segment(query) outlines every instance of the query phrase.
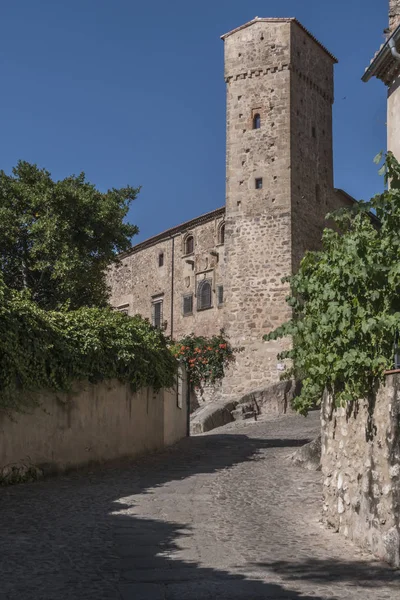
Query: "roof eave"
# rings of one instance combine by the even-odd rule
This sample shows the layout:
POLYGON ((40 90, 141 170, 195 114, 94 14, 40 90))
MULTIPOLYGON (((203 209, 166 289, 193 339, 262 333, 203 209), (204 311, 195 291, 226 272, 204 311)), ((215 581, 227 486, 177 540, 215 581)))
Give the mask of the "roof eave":
POLYGON ((131 248, 119 254, 117 258, 122 259, 141 250, 152 246, 165 240, 178 235, 185 231, 224 215, 225 213, 225 206, 223 206, 190 220, 168 229, 131 247, 131 248))
POLYGON ((338 59, 304 26, 294 17, 277 17, 263 18, 257 17, 252 20, 232 30, 221 36, 221 38, 223 41, 228 37, 258 22, 277 23, 295 23, 312 39, 330 56, 334 63, 338 63, 338 59))
POLYGON ((391 50, 388 42, 392 39, 397 43, 400 39, 400 24, 390 36, 371 62, 361 79, 364 82, 368 82, 379 71, 379 67, 382 65, 386 58, 391 54, 391 50))

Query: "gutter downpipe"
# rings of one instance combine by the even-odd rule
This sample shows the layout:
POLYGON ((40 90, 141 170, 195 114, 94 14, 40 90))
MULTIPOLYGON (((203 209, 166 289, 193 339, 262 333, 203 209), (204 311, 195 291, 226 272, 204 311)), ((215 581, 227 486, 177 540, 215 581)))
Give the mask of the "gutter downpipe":
POLYGON ((388 44, 391 51, 392 56, 398 61, 400 61, 400 54, 397 50, 396 47, 396 43, 394 38, 393 37, 389 40, 388 44))
POLYGON ((171 316, 171 328, 170 326, 171 331, 170 336, 172 341, 173 339, 174 327, 174 272, 175 250, 175 246, 174 242, 175 240, 174 236, 171 236, 172 244, 171 259, 171 316))

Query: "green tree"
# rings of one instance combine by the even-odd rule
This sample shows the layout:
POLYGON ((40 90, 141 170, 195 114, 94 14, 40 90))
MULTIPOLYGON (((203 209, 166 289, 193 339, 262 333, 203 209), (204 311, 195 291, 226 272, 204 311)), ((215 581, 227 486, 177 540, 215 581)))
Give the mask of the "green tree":
POLYGON ((342 209, 331 216, 337 224, 337 230, 324 229, 321 252, 310 252, 306 254, 296 275, 287 279, 291 284, 291 295, 287 300, 293 311, 293 318, 281 327, 265 336, 266 340, 292 335, 293 348, 280 356, 291 360, 293 365, 286 376, 300 378, 304 384, 301 395, 295 399, 295 408, 304 415, 314 405, 320 402, 325 388, 333 394, 337 405, 369 396, 374 386, 393 365, 393 344, 400 325, 400 166, 392 154, 388 153, 381 171, 385 176, 385 183, 390 182, 390 189, 366 202, 359 203, 352 209, 342 209))
POLYGON ((84 173, 57 181, 53 180, 49 172, 27 162, 20 161, 9 176, 0 170, 0 267, 6 286, 16 290, 29 290, 31 297, 37 304, 46 309, 56 309, 68 303, 71 309, 83 306, 103 306, 107 301, 106 269, 117 259, 115 254, 129 248, 132 236, 138 232, 137 227, 124 222, 130 204, 137 196, 139 189, 130 187, 109 190, 105 193, 98 191, 93 184, 86 181, 84 173))

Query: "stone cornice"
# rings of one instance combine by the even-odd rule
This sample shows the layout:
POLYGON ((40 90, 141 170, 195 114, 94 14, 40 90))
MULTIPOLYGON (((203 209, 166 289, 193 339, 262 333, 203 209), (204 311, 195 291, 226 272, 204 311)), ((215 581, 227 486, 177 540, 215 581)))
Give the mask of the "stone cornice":
POLYGON ((224 216, 225 214, 225 206, 207 213, 169 229, 146 240, 134 246, 130 249, 120 254, 119 253, 119 258, 124 258, 139 251, 152 246, 162 241, 164 241, 181 234, 205 223, 224 216))
POLYGON ((255 68, 233 75, 225 76, 225 82, 229 84, 235 81, 248 79, 255 77, 260 77, 288 70, 292 71, 301 79, 306 82, 308 86, 315 90, 325 99, 333 103, 333 97, 319 86, 309 77, 288 63, 267 68, 255 68))

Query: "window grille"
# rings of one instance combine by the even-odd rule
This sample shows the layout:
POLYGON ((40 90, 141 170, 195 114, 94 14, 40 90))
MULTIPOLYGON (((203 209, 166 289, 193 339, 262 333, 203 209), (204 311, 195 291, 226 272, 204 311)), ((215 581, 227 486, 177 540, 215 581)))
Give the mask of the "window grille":
POLYGON ((197 310, 201 310, 213 307, 212 306, 212 289, 211 280, 203 280, 198 284, 197 297, 197 310))
POLYGON ((183 296, 183 315, 191 315, 193 312, 193 294, 191 294, 183 296))
POLYGON ((154 327, 161 329, 162 324, 163 312, 163 301, 157 301, 152 303, 152 323, 154 327))
POLYGON ((219 285, 218 287, 217 285, 217 302, 218 306, 219 306, 223 305, 224 299, 223 289, 223 285, 219 285))
POLYGON ((185 254, 190 254, 194 252, 194 239, 191 235, 187 237, 185 241, 185 254))
POLYGON ((127 314, 129 313, 129 304, 125 304, 117 307, 116 308, 117 311, 122 313, 127 314))

